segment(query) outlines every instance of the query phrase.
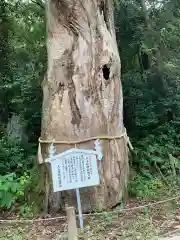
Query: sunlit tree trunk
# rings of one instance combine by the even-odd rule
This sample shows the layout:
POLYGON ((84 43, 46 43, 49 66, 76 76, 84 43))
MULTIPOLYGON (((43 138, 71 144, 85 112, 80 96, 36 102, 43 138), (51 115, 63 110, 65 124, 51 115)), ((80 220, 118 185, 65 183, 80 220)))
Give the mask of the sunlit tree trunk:
MULTIPOLYGON (((112 2, 108 0, 49 0, 46 7, 47 17, 47 42, 48 64, 47 78, 44 80, 43 85, 44 98, 43 102, 42 139, 50 139, 72 141, 103 135, 114 136, 120 135, 124 132, 123 119, 123 100, 121 83, 120 78, 120 60, 116 41, 113 17, 113 9, 112 2)), ((81 190, 81 195, 83 207, 83 211, 102 209, 114 206, 122 199, 126 189, 128 173, 128 157, 127 144, 124 138, 114 140, 105 140, 101 141, 103 152, 103 157, 102 164, 99 168, 101 179, 101 185, 97 187, 92 187, 81 190)), ((49 196, 49 207, 56 211, 66 203, 71 204, 76 204, 73 190, 69 191, 53 194, 51 189, 49 196)), ((75 146, 70 145, 55 145, 57 153, 75 146)), ((80 148, 93 148, 93 141, 77 145, 80 148)), ((46 157, 48 148, 43 147, 43 156, 46 157)))
POLYGON ((161 60, 160 45, 157 49, 156 44, 157 44, 152 37, 153 36, 153 32, 152 23, 149 17, 149 14, 146 1, 144 0, 142 0, 140 1, 143 14, 144 18, 144 21, 148 32, 147 32, 149 40, 150 38, 153 44, 154 42, 154 49, 155 49, 153 53, 153 56, 150 57, 155 60, 154 61, 153 63, 151 60, 151 65, 155 65, 159 68, 161 65, 162 60, 161 62, 161 60))
POLYGON ((5 0, 1 0, 0 3, 0 82, 1 86, 0 93, 0 125, 3 124, 7 124, 9 115, 8 103, 7 94, 7 90, 6 86, 5 86, 9 79, 8 79, 10 75, 9 61, 8 57, 9 53, 9 29, 8 10, 8 4, 5 0))
POLYGON ((142 10, 144 17, 145 23, 149 31, 151 28, 151 26, 149 20, 149 16, 146 4, 145 0, 141 0, 140 2, 141 4, 142 10))

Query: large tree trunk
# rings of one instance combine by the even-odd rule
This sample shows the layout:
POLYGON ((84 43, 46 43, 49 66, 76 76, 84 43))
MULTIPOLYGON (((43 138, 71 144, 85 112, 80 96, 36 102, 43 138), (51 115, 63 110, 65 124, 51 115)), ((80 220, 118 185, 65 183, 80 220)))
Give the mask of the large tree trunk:
MULTIPOLYGON (((104 135, 113 136, 121 135, 124 131, 123 120, 123 102, 122 89, 120 79, 120 60, 117 47, 115 33, 113 18, 113 9, 111 0, 49 0, 46 7, 47 13, 47 38, 48 66, 47 77, 44 81, 43 85, 44 99, 43 104, 42 139, 50 139, 71 141, 104 135)), ((83 211, 98 210, 114 206, 121 200, 126 189, 128 172, 128 156, 127 143, 124 138, 116 140, 102 140, 103 157, 102 164, 98 166, 101 177, 101 185, 97 187, 92 187, 81 190, 81 194, 83 211)), ((76 203, 73 190, 52 194, 52 186, 49 195, 49 204, 50 208, 56 211, 66 203, 75 205, 76 203)), ((56 152, 60 152, 75 146, 58 144, 60 145, 56 145, 56 152)), ((82 148, 93 148, 93 140, 82 144, 78 144, 77 147, 82 148)), ((45 158, 47 155, 47 148, 43 147, 43 154, 45 158)))

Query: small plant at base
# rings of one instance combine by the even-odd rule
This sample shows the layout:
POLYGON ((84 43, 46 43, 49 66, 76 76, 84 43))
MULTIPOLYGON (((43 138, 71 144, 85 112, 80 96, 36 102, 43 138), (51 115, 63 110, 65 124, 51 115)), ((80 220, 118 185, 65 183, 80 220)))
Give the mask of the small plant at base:
POLYGON ((20 205, 19 211, 20 215, 24 217, 33 217, 33 212, 32 207, 33 209, 33 204, 29 205, 31 204, 26 203, 24 204, 21 206, 20 205))
POLYGON ((0 174, 0 208, 5 208, 10 209, 13 204, 21 198, 24 197, 24 193, 25 185, 27 184, 28 180, 28 176, 26 173, 22 176, 19 179, 14 172, 9 174, 1 176, 0 174))
POLYGON ((159 189, 161 189, 164 185, 164 184, 161 179, 157 177, 150 179, 147 178, 141 175, 136 175, 134 179, 130 182, 129 186, 129 190, 130 194, 131 195, 135 196, 139 198, 150 197, 152 197, 156 195, 159 189))
POLYGON ((12 174, 8 174, 3 176, 0 176, 0 207, 4 207, 9 209, 16 200, 17 198, 17 192, 19 191, 20 195, 21 193, 21 186, 19 182, 17 181, 16 176, 13 172, 12 174))
POLYGON ((149 212, 148 207, 146 207, 142 209, 142 214, 143 212, 144 216, 148 216, 149 214, 149 212))

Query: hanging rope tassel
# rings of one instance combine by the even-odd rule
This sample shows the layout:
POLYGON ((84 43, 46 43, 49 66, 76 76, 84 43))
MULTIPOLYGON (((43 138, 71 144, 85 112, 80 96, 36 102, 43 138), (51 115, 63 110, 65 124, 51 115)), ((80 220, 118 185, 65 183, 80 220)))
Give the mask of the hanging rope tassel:
POLYGON ((44 162, 42 155, 41 144, 39 140, 38 149, 38 160, 39 164, 45 163, 44 162))

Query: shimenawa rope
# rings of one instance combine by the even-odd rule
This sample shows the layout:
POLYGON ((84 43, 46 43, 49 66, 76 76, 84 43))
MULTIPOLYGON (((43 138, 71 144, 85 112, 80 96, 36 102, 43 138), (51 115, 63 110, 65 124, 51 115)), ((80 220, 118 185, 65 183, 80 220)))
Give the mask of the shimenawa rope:
MULTIPOLYGON (((38 141, 39 141, 38 152, 38 158, 39 164, 40 164, 44 163, 43 156, 42 158, 41 144, 50 144, 52 143, 57 144, 61 144, 74 145, 99 139, 100 140, 114 140, 119 139, 123 137, 124 137, 130 149, 133 150, 133 147, 128 136, 127 137, 127 132, 125 128, 124 134, 123 132, 121 135, 113 136, 101 136, 91 137, 81 140, 74 141, 54 140, 55 139, 49 140, 45 140, 40 137, 38 141)), ((116 145, 117 147, 117 143, 116 141, 116 145)), ((117 151, 119 151, 118 148, 117 151)))

